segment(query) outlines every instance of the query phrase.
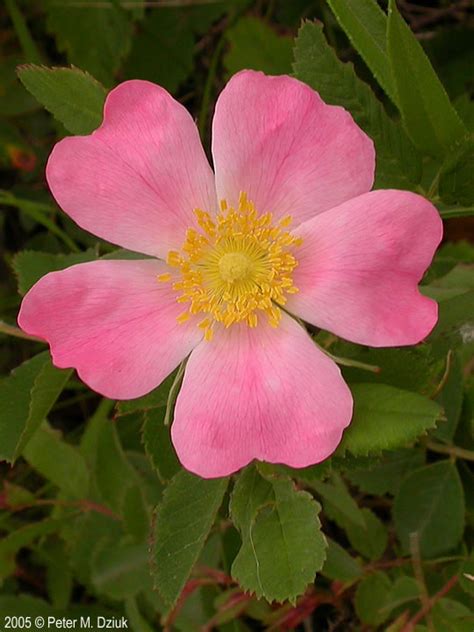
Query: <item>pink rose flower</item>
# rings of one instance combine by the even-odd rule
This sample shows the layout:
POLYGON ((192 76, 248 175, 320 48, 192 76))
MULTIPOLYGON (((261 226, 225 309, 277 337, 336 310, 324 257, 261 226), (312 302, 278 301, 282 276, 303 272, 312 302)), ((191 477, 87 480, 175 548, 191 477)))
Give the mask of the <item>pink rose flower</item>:
POLYGON ((434 206, 418 194, 397 190, 371 190, 375 163, 374 145, 343 108, 326 105, 315 91, 293 78, 245 71, 232 77, 217 101, 213 123, 213 173, 190 114, 161 87, 145 81, 126 81, 108 94, 102 126, 90 135, 64 138, 54 147, 47 166, 47 181, 58 204, 79 226, 113 243, 152 257, 140 260, 100 260, 45 275, 25 296, 18 319, 23 330, 48 341, 56 367, 74 367, 83 381, 104 396, 117 399, 137 398, 153 389, 189 355, 183 381, 176 403, 171 437, 183 467, 205 478, 228 475, 256 459, 300 468, 325 460, 336 448, 352 415, 352 396, 336 364, 318 348, 294 316, 356 343, 378 347, 416 344, 425 337, 437 322, 437 304, 420 294, 417 287, 442 237, 442 222, 434 206))

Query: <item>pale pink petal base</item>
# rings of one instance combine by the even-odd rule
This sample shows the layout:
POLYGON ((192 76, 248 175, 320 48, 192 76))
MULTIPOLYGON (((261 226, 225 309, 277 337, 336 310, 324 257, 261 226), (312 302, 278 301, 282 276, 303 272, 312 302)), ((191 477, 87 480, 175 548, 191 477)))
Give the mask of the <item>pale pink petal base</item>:
POLYGON ((342 108, 325 104, 316 92, 298 80, 285 76, 266 76, 260 72, 242 71, 231 79, 218 98, 213 124, 213 139, 212 144, 218 196, 236 205, 240 191, 245 191, 260 213, 271 212, 278 218, 289 214, 294 218, 293 226, 372 188, 376 156, 372 141, 356 124, 349 113, 342 108))
POLYGON ((305 331, 289 316, 283 315, 280 327, 274 328, 263 322, 254 330, 242 324, 218 330, 212 342, 203 342, 193 352, 188 361, 182 387, 176 403, 171 436, 179 458, 185 468, 205 478, 224 476, 236 471, 254 459, 298 467, 304 467, 324 460, 335 450, 352 415, 352 398, 338 368, 313 342, 305 331))
POLYGON ((164 258, 169 250, 179 248, 184 241, 186 230, 195 223, 194 208, 212 211, 216 204, 214 177, 201 144, 197 128, 190 114, 162 88, 146 81, 134 80, 122 83, 108 94, 104 112, 104 123, 89 136, 66 137, 55 146, 48 162, 46 173, 49 186, 57 202, 66 213, 83 228, 106 240, 132 250, 164 258))
POLYGON ((303 245, 295 251, 299 264, 292 276, 299 293, 288 298, 287 309, 308 322, 354 342, 371 346, 393 346, 416 344, 428 335, 437 321, 437 303, 421 295, 417 286, 431 262, 442 237, 442 222, 436 208, 421 196, 406 191, 390 190, 378 190, 358 197, 301 225, 294 233, 303 237, 303 245))
POLYGON ((83 381, 96 391, 107 397, 115 399, 131 399, 145 394, 157 386, 190 352, 199 342, 202 336, 196 325, 189 322, 179 326, 175 318, 184 308, 175 301, 175 293, 168 284, 158 282, 156 276, 166 271, 166 265, 154 260, 118 261, 98 261, 74 266, 62 271, 50 273, 41 279, 25 296, 18 319, 20 327, 28 333, 47 340, 50 345, 54 364, 60 368, 74 367, 83 381))

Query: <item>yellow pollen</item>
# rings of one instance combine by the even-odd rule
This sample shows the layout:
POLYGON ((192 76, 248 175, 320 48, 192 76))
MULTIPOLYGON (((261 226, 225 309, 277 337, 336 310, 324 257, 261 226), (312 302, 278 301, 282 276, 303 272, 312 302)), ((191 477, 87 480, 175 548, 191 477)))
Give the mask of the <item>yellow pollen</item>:
POLYGON ((164 273, 160 275, 158 275, 158 281, 162 282, 166 282, 170 281, 172 277, 170 273, 164 273))
POLYGON ((219 272, 223 280, 231 283, 239 280, 243 280, 252 273, 252 261, 246 255, 239 252, 230 252, 223 255, 220 259, 218 264, 219 272))
POLYGON ((183 312, 176 318, 177 322, 181 324, 189 320, 190 316, 189 312, 183 312))
POLYGON ((302 244, 301 238, 293 236, 287 229, 291 222, 290 215, 275 222, 271 213, 259 214, 245 193, 240 193, 238 208, 231 207, 226 200, 221 200, 219 212, 214 216, 198 208, 194 211, 199 229, 189 228, 180 252, 172 251, 168 253, 167 264, 176 269, 173 275, 167 273, 159 275, 158 280, 164 282, 172 281, 172 287, 177 292, 176 302, 185 304, 185 311, 176 318, 179 323, 184 323, 193 315, 203 315, 196 323, 203 330, 205 340, 212 340, 215 324, 221 322, 225 328, 242 322, 253 329, 264 315, 272 327, 277 327, 281 319, 280 306, 286 305, 287 296, 295 293, 299 290, 293 285, 292 274, 298 263, 294 255, 296 248, 302 244))

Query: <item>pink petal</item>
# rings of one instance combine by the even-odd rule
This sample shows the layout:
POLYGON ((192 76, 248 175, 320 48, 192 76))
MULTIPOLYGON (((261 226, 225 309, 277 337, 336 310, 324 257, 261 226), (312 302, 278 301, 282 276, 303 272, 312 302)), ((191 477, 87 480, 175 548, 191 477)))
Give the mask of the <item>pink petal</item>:
POLYGON ((294 225, 371 189, 374 177, 375 159, 373 143, 354 122, 350 114, 340 107, 326 105, 315 91, 297 80, 286 76, 271 77, 255 71, 242 71, 231 79, 218 99, 213 124, 213 150, 218 196, 235 205, 240 191, 245 191, 260 213, 270 211, 279 217, 289 214, 294 218, 294 225))
POLYGON ((47 165, 47 179, 52 192, 61 208, 83 228, 111 242, 132 250, 162 257, 171 249, 181 247, 186 229, 195 222, 193 209, 212 210, 215 206, 214 178, 200 142, 198 131, 190 114, 161 87, 145 81, 126 81, 110 92, 106 100, 103 125, 89 136, 68 137, 59 142, 54 148, 47 165))
POLYGON ((337 367, 312 341, 305 331, 290 316, 284 315, 280 324, 276 329, 263 322, 254 330, 243 324, 219 330, 211 343, 203 342, 192 353, 188 361, 182 387, 176 403, 172 437, 179 459, 185 468, 205 478, 224 476, 236 471, 254 459, 302 467, 322 461, 335 450, 352 415, 352 396, 337 367))
POLYGON ((165 272, 166 265, 155 260, 126 261, 112 260, 79 264, 62 271, 46 274, 25 296, 18 319, 21 329, 49 341, 54 364, 61 368, 74 367, 83 381, 99 393, 114 399, 127 399, 139 397, 156 387, 190 352, 202 337, 196 325, 189 322, 181 325, 176 322, 176 317, 184 308, 175 302, 175 294, 169 284, 157 282, 156 275, 165 272))
POLYGON ((355 198, 301 225, 295 232, 303 237, 303 244, 296 253, 299 264, 293 274, 293 281, 300 292, 288 298, 287 309, 310 323, 357 343, 373 346, 393 346, 415 344, 429 334, 437 320, 437 302, 420 295, 417 286, 427 268, 442 237, 442 222, 435 207, 421 196, 406 191, 390 190, 378 190, 355 198))

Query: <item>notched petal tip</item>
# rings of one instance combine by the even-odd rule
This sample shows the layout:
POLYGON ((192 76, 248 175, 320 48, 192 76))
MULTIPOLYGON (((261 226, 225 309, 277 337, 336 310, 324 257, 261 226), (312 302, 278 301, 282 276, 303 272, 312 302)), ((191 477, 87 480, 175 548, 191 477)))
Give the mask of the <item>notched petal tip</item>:
POLYGON ((344 429, 351 421, 353 404, 351 393, 335 363, 322 353, 303 329, 285 313, 277 329, 261 323, 254 329, 239 325, 217 331, 211 344, 202 343, 193 352, 188 361, 182 387, 176 403, 172 438, 178 457, 185 468, 205 478, 225 476, 237 471, 255 459, 302 468, 325 460, 338 446, 344 429))
POLYGON ((370 189, 373 182, 375 164, 373 143, 357 125, 348 112, 339 107, 325 104, 317 93, 307 85, 290 76, 269 76, 252 71, 242 71, 231 79, 218 98, 213 123, 212 150, 215 164, 218 198, 226 197, 231 204, 237 204, 240 190, 245 190, 258 208, 281 217, 291 214, 297 224, 370 189))
POLYGON ((395 190, 377 190, 357 197, 307 222, 298 228, 298 233, 303 237, 304 243, 299 253, 299 264, 294 273, 294 282, 301 292, 288 298, 287 309, 312 324, 353 342, 374 347, 402 346, 415 344, 425 338, 434 327, 437 317, 437 307, 435 302, 419 293, 418 284, 429 266, 442 237, 442 222, 434 206, 421 196, 410 192, 395 190))
POLYGON ((114 261, 101 260, 77 265, 45 276, 24 297, 18 318, 19 325, 27 332, 42 338, 50 344, 53 363, 59 368, 75 368, 83 381, 100 394, 115 399, 132 399, 144 395, 160 384, 203 338, 195 323, 178 325, 176 318, 181 308, 176 304, 174 292, 167 285, 158 283, 156 276, 165 271, 165 264, 154 260, 114 261))
POLYGON ((132 80, 120 84, 108 94, 104 108, 104 121, 91 135, 68 137, 56 144, 49 158, 46 169, 46 177, 51 191, 60 207, 82 228, 117 245, 153 256, 165 257, 167 250, 181 246, 187 228, 194 225, 193 208, 202 207, 212 211, 216 206, 214 177, 201 144, 197 128, 190 114, 164 89, 150 82, 139 80, 132 80))

